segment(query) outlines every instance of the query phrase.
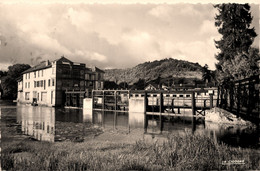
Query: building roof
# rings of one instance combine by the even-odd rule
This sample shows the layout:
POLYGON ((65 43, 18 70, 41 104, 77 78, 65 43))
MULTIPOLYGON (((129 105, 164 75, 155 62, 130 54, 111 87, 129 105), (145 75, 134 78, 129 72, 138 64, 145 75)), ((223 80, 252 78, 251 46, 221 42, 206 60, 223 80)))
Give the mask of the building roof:
POLYGON ((104 71, 95 66, 94 68, 93 66, 93 71, 105 73, 104 71))
POLYGON ((16 79, 17 82, 22 81, 23 81, 23 79, 22 75, 17 78, 16 79))
POLYGON ((145 89, 149 87, 147 86, 151 86, 155 88, 156 89, 158 89, 159 85, 154 83, 149 83, 145 88, 145 89))
POLYGON ((50 62, 48 61, 44 61, 39 64, 33 67, 28 69, 29 70, 25 70, 24 72, 21 73, 23 74, 36 71, 39 70, 47 68, 50 68, 52 66, 50 62))

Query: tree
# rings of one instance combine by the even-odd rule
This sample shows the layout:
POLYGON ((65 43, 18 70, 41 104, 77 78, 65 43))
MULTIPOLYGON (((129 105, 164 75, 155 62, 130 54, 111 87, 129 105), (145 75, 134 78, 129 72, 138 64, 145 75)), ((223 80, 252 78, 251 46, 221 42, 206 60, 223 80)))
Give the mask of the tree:
POLYGON ((145 86, 145 80, 140 78, 139 79, 139 80, 132 85, 131 88, 131 89, 144 90, 145 86))
POLYGON ((26 64, 16 64, 12 66, 9 66, 8 68, 7 75, 1 78, 2 89, 3 93, 2 98, 5 99, 16 99, 17 95, 17 83, 16 79, 20 76, 22 72, 30 68, 30 65, 26 64))
POLYGON ((239 67, 235 71, 231 71, 233 67, 228 68, 226 67, 238 62, 243 59, 245 56, 249 56, 249 51, 252 44, 256 35, 254 28, 249 28, 252 21, 252 17, 250 11, 250 6, 247 4, 228 4, 220 4, 213 6, 218 9, 218 13, 215 18, 215 26, 218 27, 218 32, 223 36, 219 41, 215 41, 216 47, 221 51, 216 55, 216 59, 219 61, 216 66, 218 73, 221 78, 228 77, 232 79, 236 78, 236 72, 243 68, 243 65, 239 65, 239 67))
POLYGON ((119 85, 121 88, 128 89, 128 83, 126 82, 121 82, 119 85))
POLYGON ((0 69, 0 78, 7 75, 7 71, 1 71, 0 69))
POLYGON ((205 83, 206 81, 206 83, 211 81, 211 73, 209 69, 208 70, 208 66, 206 63, 203 68, 202 66, 202 78, 205 83))
POLYGON ((7 75, 14 78, 15 79, 19 77, 20 75, 21 77, 21 73, 26 70, 30 68, 31 68, 31 66, 27 64, 16 64, 8 67, 8 73, 7 75))

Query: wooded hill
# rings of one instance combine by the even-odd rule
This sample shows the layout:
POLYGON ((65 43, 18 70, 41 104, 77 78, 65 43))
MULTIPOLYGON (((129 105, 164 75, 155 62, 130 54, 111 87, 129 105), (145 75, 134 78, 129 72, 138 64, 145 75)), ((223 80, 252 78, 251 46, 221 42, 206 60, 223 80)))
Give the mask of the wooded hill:
POLYGON ((179 80, 180 78, 190 80, 201 80, 202 78, 202 66, 197 63, 187 62, 189 61, 180 60, 169 58, 168 59, 164 59, 159 61, 146 62, 138 65, 132 68, 122 69, 109 69, 105 70, 105 80, 108 81, 113 81, 118 84, 125 82, 129 85, 134 85, 132 84, 136 83, 141 80, 145 80, 146 83, 150 82, 159 78, 166 84, 169 84, 165 81, 171 80, 176 81, 175 79, 179 80))

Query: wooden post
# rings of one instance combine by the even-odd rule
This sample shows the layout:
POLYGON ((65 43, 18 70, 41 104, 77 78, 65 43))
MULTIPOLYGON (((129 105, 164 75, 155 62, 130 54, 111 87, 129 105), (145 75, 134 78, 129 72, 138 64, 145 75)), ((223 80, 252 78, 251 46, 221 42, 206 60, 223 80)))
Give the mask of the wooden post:
POLYGON ((213 94, 208 95, 210 96, 210 109, 214 108, 213 107, 213 94))
POLYGON ((105 95, 103 90, 102 92, 102 110, 106 109, 105 108, 105 95))
POLYGON ((117 113, 118 112, 114 111, 114 129, 116 129, 117 125, 117 113))
POLYGON ((172 99, 172 113, 176 113, 174 111, 174 99, 172 99))
POLYGON ((196 104, 195 99, 195 94, 196 93, 192 92, 191 97, 191 108, 193 117, 195 114, 196 116, 196 105, 195 102, 196 104))
POLYGON ((105 93, 106 92, 102 91, 102 97, 103 95, 102 100, 102 127, 104 127, 105 126, 104 121, 105 123, 104 119, 105 121, 105 115, 104 117, 105 113, 104 115, 105 110, 104 112, 105 106, 105 93))
POLYGON ((160 114, 164 112, 163 109, 164 108, 163 105, 163 93, 161 91, 160 96, 160 109, 159 110, 160 114))
POLYGON ((114 91, 114 95, 115 105, 115 109, 114 109, 116 112, 117 108, 117 91, 114 91))
POLYGON ((147 107, 148 105, 147 92, 144 92, 144 131, 146 134, 148 125, 148 119, 146 113, 147 107))
POLYGON ((220 90, 220 86, 218 86, 217 95, 217 102, 216 106, 219 107, 219 100, 220 90))
POLYGON ((94 108, 94 90, 92 90, 92 112, 94 108))
POLYGON ((195 94, 196 93, 192 92, 191 97, 192 102, 191 100, 192 108, 192 114, 193 116, 196 115, 196 106, 195 102, 196 104, 195 99, 195 94))
POLYGON ((240 115, 240 87, 241 89, 240 84, 240 80, 237 88, 237 113, 236 111, 237 119, 240 115))
POLYGON ((163 109, 163 94, 161 91, 160 96, 160 110, 159 108, 160 112, 160 117, 159 115, 160 122, 160 133, 162 133, 163 124, 162 121, 162 113, 164 112, 163 109))
POLYGON ((253 84, 251 78, 253 77, 251 77, 249 81, 248 90, 249 91, 247 105, 247 116, 248 118, 250 114, 251 115, 252 102, 250 102, 254 99, 252 97, 253 93, 252 95, 253 88, 253 84))

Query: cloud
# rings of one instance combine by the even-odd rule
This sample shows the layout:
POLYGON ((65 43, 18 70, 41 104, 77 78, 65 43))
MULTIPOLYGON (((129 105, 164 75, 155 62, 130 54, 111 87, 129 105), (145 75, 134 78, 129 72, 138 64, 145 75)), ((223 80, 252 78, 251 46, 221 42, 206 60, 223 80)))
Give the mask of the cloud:
POLYGON ((107 57, 103 55, 96 52, 92 52, 79 50, 76 50, 75 55, 78 56, 79 56, 83 58, 90 58, 88 59, 101 62, 105 62, 107 61, 107 57))
POLYGON ((157 6, 148 11, 148 14, 158 18, 170 19, 169 18, 172 12, 172 8, 170 6, 166 5, 161 5, 157 6))
POLYGON ((32 34, 31 36, 31 40, 32 44, 36 45, 47 50, 49 50, 61 53, 68 55, 69 55, 73 54, 65 47, 61 45, 58 41, 58 40, 52 38, 45 34, 42 34, 38 33, 36 34, 32 34))
POLYGON ((211 20, 204 20, 200 28, 199 33, 199 34, 203 35, 204 34, 213 35, 217 35, 218 33, 217 28, 215 26, 215 21, 211 20))
POLYGON ((92 16, 90 12, 89 14, 89 12, 85 10, 86 11, 79 9, 75 9, 71 7, 70 7, 64 17, 67 17, 71 22, 71 23, 79 28, 83 28, 87 27, 88 24, 92 22, 92 16))
POLYGON ((18 4, 6 5, 2 4, 0 7, 0 36, 1 42, 0 51, 0 61, 3 63, 10 63, 19 62, 33 64, 37 63, 37 59, 45 59, 54 60, 64 55, 73 61, 86 63, 88 65, 96 65, 102 68, 119 68, 132 67, 142 62, 162 59, 167 57, 171 57, 201 63, 203 66, 206 62, 213 69, 215 60, 214 55, 217 50, 214 45, 213 38, 217 39, 218 34, 214 26, 214 7, 210 4, 176 4, 172 5, 166 4, 147 4, 143 5, 139 4, 126 5, 110 4, 111 5, 87 4, 54 4, 44 5, 36 4, 32 5, 24 4, 18 4))
POLYGON ((202 65, 208 64, 211 70, 215 68, 215 63, 217 62, 214 56, 218 51, 215 47, 214 42, 215 37, 211 37, 203 41, 195 41, 186 43, 180 42, 176 43, 168 42, 164 42, 161 46, 166 55, 173 58, 183 60, 187 60, 191 62, 197 62, 202 65))

